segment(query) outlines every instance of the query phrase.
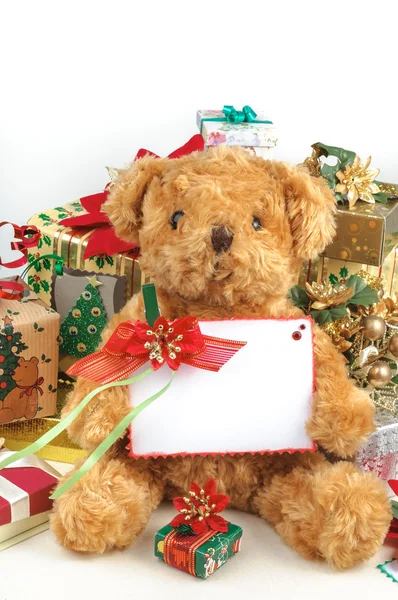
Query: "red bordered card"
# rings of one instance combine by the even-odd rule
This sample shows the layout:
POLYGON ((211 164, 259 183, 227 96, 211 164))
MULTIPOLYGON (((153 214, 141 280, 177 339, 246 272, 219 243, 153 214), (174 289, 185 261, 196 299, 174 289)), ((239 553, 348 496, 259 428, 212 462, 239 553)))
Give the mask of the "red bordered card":
MULTIPOLYGON (((307 434, 305 425, 311 413, 311 404, 315 386, 315 373, 312 322, 310 318, 290 319, 243 319, 199 321, 202 334, 247 343, 217 373, 184 365, 180 366, 168 391, 136 417, 131 426, 129 448, 131 457, 232 454, 312 451, 317 448, 307 434)), ((131 403, 135 407, 165 386, 170 379, 171 371, 165 366, 129 388, 131 403)))

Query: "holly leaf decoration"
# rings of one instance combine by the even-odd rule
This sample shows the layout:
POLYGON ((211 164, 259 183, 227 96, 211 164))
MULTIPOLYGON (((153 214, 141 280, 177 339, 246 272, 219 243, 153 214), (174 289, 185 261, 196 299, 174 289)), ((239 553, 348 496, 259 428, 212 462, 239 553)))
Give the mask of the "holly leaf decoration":
POLYGON ((45 292, 49 292, 50 288, 50 285, 48 281, 44 280, 40 282, 42 287, 45 292))
POLYGON ((355 275, 351 275, 345 283, 348 288, 352 287, 354 291, 352 296, 349 301, 350 304, 354 304, 358 305, 367 306, 378 302, 378 296, 377 291, 371 289, 362 278, 355 275))
POLYGON ((44 258, 42 262, 44 269, 49 270, 51 269, 51 263, 49 259, 48 258, 44 258))
POLYGON ((46 235, 45 235, 40 239, 43 239, 44 244, 48 245, 49 247, 51 244, 51 240, 50 236, 46 235))
POLYGON ((38 294, 40 291, 40 284, 38 282, 34 282, 32 288, 34 292, 34 293, 38 294))
POLYGON ((107 255, 106 254, 105 259, 108 265, 113 266, 114 264, 114 260, 112 256, 107 255))
POLYGON ((302 308, 307 308, 310 302, 310 299, 305 289, 297 285, 295 285, 289 290, 288 294, 288 298, 292 301, 293 305, 302 308))
MULTIPOLYGON (((43 242, 43 238, 41 235, 38 241, 37 247, 38 249, 42 248, 43 242)), ((29 254, 29 258, 30 260, 30 256, 29 254)))
POLYGON ((44 213, 41 213, 37 216, 43 221, 51 221, 51 217, 48 215, 44 213))
POLYGON ((331 273, 329 276, 329 281, 332 285, 336 285, 339 281, 338 277, 334 274, 331 273))
POLYGON ((338 319, 347 315, 346 304, 341 306, 335 307, 329 309, 319 310, 311 310, 310 313, 311 316, 317 324, 321 326, 326 323, 334 321, 338 319))
POLYGON ((339 272, 341 278, 346 279, 348 275, 348 270, 345 266, 341 268, 339 272))

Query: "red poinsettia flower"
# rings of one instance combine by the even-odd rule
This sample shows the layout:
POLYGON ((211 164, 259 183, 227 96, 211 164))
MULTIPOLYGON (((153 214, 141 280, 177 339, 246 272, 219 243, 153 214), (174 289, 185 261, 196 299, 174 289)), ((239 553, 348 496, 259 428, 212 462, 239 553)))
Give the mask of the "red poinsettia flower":
MULTIPOLYGON (((153 327, 149 327, 147 323, 139 322, 135 323, 135 329, 138 344, 143 344, 139 350, 141 354, 149 351, 149 357, 155 370, 159 369, 166 362, 172 370, 178 370, 181 363, 181 356, 197 352, 203 349, 205 343, 196 318, 190 317, 180 318, 170 323, 162 316, 155 321, 153 327)), ((138 349, 133 347, 136 354, 138 349)))
POLYGON ((216 493, 216 483, 213 477, 201 489, 196 483, 192 482, 190 488, 188 497, 177 497, 173 499, 173 504, 180 513, 169 523, 173 527, 178 527, 182 525, 189 525, 194 533, 198 535, 206 532, 209 528, 218 532, 228 532, 228 522, 222 517, 217 514, 223 510, 228 505, 230 498, 226 495, 216 493))

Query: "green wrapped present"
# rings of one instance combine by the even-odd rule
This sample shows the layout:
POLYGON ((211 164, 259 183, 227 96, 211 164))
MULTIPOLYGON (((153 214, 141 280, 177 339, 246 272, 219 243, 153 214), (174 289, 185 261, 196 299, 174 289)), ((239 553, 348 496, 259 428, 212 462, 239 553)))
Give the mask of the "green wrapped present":
POLYGON ((155 555, 168 564, 180 570, 185 571, 194 576, 206 579, 224 564, 240 550, 242 530, 239 526, 229 523, 227 533, 210 530, 200 535, 188 535, 168 525, 160 529, 155 535, 155 555))

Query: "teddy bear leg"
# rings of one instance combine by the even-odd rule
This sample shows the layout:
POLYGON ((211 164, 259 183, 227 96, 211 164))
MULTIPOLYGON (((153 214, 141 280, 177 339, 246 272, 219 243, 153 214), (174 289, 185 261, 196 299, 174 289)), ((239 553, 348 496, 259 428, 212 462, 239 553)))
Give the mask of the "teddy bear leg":
POLYGON ((32 419, 36 416, 38 407, 38 393, 35 391, 33 391, 30 397, 28 397, 25 410, 24 415, 27 419, 32 419))
POLYGON ((305 557, 311 559, 323 559, 336 568, 342 569, 351 567, 372 557, 382 544, 392 518, 390 505, 382 482, 372 474, 362 472, 353 464, 348 462, 328 463, 324 460, 314 460, 314 464, 308 468, 296 467, 288 475, 275 475, 270 485, 261 489, 254 501, 255 510, 264 518, 272 523, 285 541, 294 549, 305 557))
POLYGON ((14 411, 10 408, 4 408, 0 409, 0 423, 7 423, 13 420, 15 417, 14 411))
MULTIPOLYGON (((51 516, 51 528, 64 547, 75 551, 100 553, 115 548, 123 549, 133 543, 144 530, 154 506, 154 497, 159 503, 161 499, 158 489, 152 489, 155 485, 144 471, 135 470, 131 460, 104 456, 77 484, 55 501, 53 514, 51 516)), ((61 482, 68 478, 68 474, 61 482)))

